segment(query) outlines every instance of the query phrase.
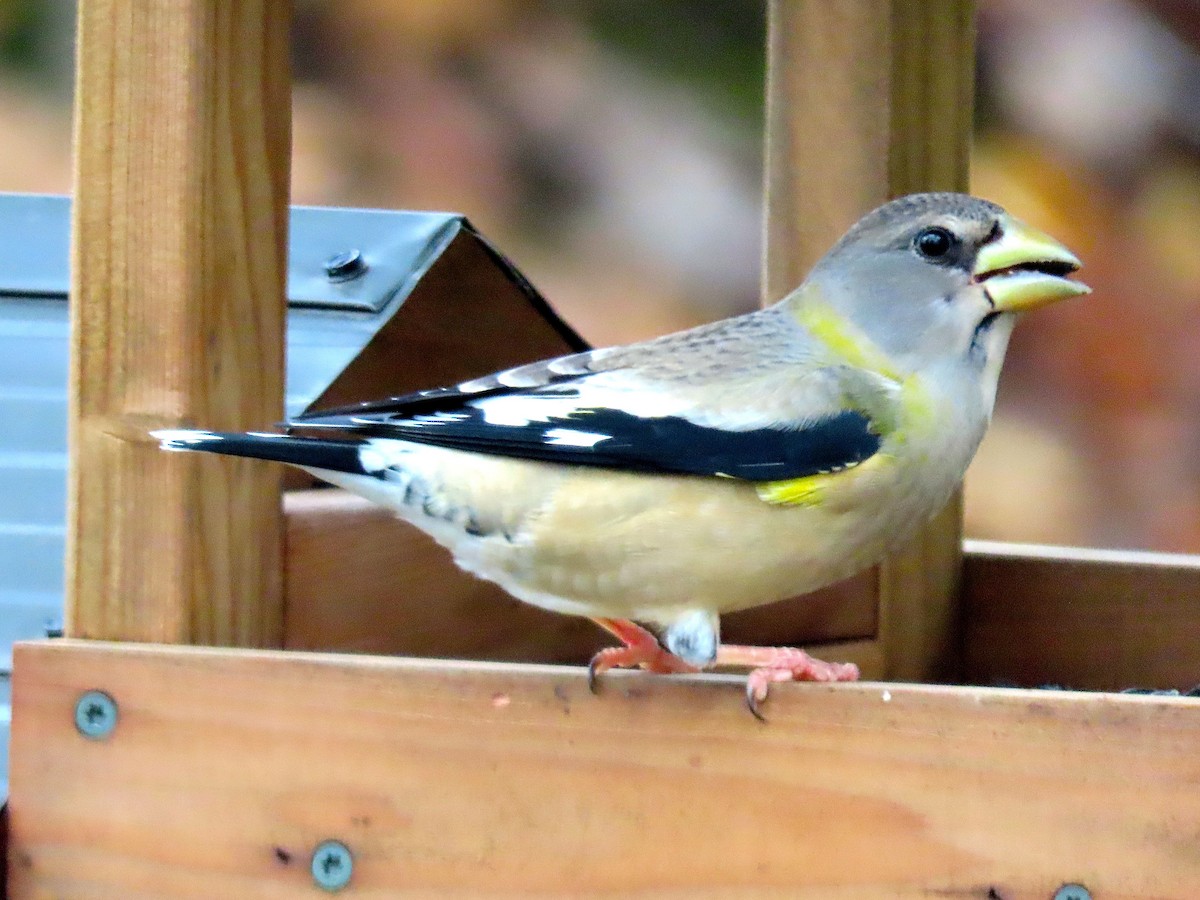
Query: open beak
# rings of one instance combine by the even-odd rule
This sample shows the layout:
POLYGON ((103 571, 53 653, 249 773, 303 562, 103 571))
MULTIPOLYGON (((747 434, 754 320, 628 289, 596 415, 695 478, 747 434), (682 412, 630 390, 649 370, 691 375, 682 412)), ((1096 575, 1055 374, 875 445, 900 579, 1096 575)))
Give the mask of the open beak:
POLYGON ((998 312, 1023 312, 1071 297, 1090 293, 1090 287, 1066 277, 1081 267, 1080 260, 1055 239, 1005 214, 1001 219, 997 235, 979 249, 972 279, 983 286, 998 312))

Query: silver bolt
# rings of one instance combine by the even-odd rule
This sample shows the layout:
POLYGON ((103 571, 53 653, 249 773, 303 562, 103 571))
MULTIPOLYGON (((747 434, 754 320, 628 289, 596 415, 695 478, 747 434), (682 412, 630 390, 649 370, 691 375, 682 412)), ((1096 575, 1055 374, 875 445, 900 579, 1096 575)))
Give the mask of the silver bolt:
POLYGON ((311 871, 314 882, 318 887, 330 892, 338 891, 349 883, 353 869, 353 858, 347 846, 336 840, 326 840, 319 844, 313 852, 311 863, 311 871))
POLYGON ((353 248, 333 254, 324 262, 324 269, 327 279, 333 282, 345 282, 359 277, 367 271, 368 266, 361 252, 353 248))
POLYGON ((117 723, 118 713, 117 704, 109 694, 93 689, 81 695, 76 702, 74 714, 75 725, 80 734, 91 740, 103 740, 112 733, 117 723))
POLYGON ((1068 883, 1062 885, 1053 896, 1053 900, 1092 900, 1092 896, 1089 890, 1083 885, 1076 883, 1068 883))

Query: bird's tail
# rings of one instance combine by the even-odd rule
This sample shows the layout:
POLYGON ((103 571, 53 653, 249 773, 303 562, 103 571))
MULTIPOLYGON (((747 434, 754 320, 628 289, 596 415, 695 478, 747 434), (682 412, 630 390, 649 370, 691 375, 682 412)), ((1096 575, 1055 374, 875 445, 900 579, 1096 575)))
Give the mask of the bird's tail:
POLYGON ((365 445, 362 441, 315 438, 269 433, 241 432, 216 432, 200 430, 160 430, 151 432, 152 437, 160 441, 162 449, 176 451, 199 451, 282 462, 310 469, 319 469, 358 475, 375 474, 364 469, 361 452, 365 445))

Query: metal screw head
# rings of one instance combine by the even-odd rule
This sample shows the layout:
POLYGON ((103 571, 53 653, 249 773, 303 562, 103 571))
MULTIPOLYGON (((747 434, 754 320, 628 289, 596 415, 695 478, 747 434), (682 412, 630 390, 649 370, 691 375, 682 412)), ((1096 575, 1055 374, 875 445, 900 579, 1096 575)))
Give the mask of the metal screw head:
POLYGON ((368 268, 367 264, 360 251, 352 248, 332 255, 324 262, 324 271, 329 280, 335 282, 342 282, 354 279, 365 273, 368 268))
POLYGON ((326 840, 319 844, 313 852, 311 862, 311 871, 314 883, 319 887, 329 892, 338 891, 349 883, 353 868, 353 858, 347 846, 336 840, 326 840))
POLYGON ((1092 900, 1092 896, 1089 890, 1083 885, 1076 883, 1068 883, 1062 885, 1053 896, 1053 900, 1092 900))
POLYGON ((77 699, 74 712, 75 725, 80 734, 91 740, 103 740, 113 732, 117 723, 118 713, 117 704, 109 694, 94 689, 86 692, 77 699))

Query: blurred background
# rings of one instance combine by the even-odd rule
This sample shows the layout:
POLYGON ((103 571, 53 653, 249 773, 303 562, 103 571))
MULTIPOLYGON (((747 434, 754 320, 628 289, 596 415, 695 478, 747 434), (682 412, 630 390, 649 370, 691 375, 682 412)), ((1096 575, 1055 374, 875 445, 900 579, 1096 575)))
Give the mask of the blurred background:
MULTIPOLYGON (((542 0, 296 0, 293 203, 463 211, 528 274, 567 320, 596 345, 642 338, 750 309, 757 303, 760 256, 764 0, 542 0)), ((979 89, 972 189, 1062 239, 1084 259, 1093 297, 1040 313, 1013 338, 993 428, 967 478, 967 536, 1200 553, 1200 1, 1184 0, 980 0, 979 89)), ((72 3, 67 0, 0 1, 0 190, 67 193, 70 189, 72 3)))

